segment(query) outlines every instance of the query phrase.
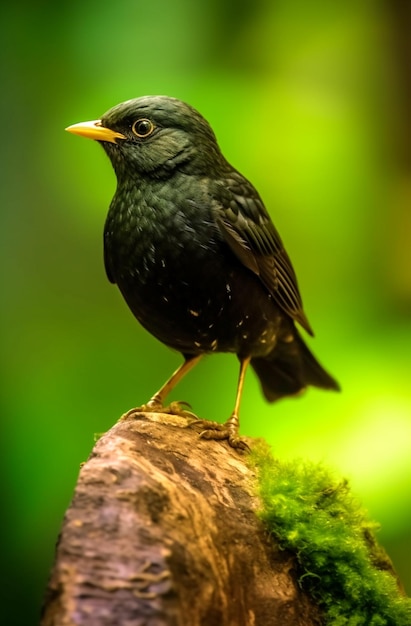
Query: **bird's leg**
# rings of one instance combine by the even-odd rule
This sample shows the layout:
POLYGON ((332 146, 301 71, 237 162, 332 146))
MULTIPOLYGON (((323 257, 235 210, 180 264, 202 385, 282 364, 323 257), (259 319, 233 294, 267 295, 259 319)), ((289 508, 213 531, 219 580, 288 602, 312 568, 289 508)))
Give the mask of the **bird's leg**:
POLYGON ((250 449, 246 442, 241 439, 238 434, 239 430, 239 413, 243 389, 246 371, 252 357, 240 358, 240 368, 234 409, 228 420, 223 425, 217 422, 204 420, 200 420, 195 424, 200 424, 204 429, 199 436, 204 439, 213 439, 220 440, 227 439, 229 444, 234 448, 244 450, 250 449))
POLYGON ((189 371, 198 363, 202 356, 202 354, 190 357, 186 357, 184 361, 163 385, 151 398, 147 403, 139 407, 129 410, 123 417, 124 420, 136 413, 145 412, 156 412, 172 414, 198 419, 193 413, 183 408, 184 405, 188 407, 191 406, 188 403, 179 401, 172 402, 169 406, 163 406, 166 398, 174 388, 189 371))

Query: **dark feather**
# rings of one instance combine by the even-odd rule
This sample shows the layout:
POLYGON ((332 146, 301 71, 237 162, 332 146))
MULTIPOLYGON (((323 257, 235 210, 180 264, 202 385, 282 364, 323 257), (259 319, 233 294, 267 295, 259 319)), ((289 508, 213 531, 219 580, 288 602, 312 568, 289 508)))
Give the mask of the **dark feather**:
POLYGON ((104 264, 108 280, 115 285, 115 281, 114 274, 112 268, 112 263, 110 251, 111 247, 111 241, 110 243, 111 236, 111 232, 106 230, 104 234, 104 249, 103 247, 104 255, 104 264))
POLYGON ((257 275, 281 308, 296 321, 312 336, 313 332, 304 312, 295 273, 281 239, 270 218, 257 192, 252 185, 236 172, 236 178, 228 181, 225 187, 227 206, 221 205, 221 189, 219 194, 220 202, 216 209, 216 221, 224 238, 234 253, 243 264, 257 275))

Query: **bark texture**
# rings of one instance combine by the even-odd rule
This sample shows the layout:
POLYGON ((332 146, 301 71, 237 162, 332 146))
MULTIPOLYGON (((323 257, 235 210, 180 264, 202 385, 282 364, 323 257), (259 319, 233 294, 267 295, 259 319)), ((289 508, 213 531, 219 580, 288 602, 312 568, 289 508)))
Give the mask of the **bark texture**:
POLYGON ((195 428, 185 428, 187 422, 182 418, 161 414, 140 414, 139 418, 121 420, 97 442, 87 462, 82 466, 72 502, 65 516, 56 551, 55 562, 46 594, 41 626, 307 626, 322 624, 318 610, 297 586, 294 558, 277 547, 254 512, 259 508, 254 472, 245 464, 244 456, 230 448, 226 443, 201 440, 195 428))

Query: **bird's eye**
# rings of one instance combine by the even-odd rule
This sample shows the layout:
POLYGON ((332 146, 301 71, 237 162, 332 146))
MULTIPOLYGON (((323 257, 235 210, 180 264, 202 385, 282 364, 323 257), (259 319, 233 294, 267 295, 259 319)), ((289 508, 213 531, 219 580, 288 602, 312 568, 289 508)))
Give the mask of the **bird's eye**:
POLYGON ((146 118, 142 118, 135 121, 132 126, 132 130, 135 135, 140 138, 144 138, 149 136, 154 131, 155 127, 152 121, 146 118))

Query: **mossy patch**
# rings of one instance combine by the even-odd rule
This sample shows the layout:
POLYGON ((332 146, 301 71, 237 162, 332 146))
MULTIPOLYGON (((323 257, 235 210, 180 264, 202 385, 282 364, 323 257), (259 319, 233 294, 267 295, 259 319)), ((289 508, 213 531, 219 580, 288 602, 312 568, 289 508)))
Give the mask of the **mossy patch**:
POLYGON ((261 443, 254 447, 250 460, 258 471, 260 496, 264 505, 259 515, 283 548, 295 553, 299 568, 299 582, 302 588, 313 597, 324 612, 325 625, 332 626, 411 626, 411 601, 401 593, 391 562, 375 538, 376 524, 367 520, 367 514, 352 494, 346 480, 336 481, 330 470, 321 465, 303 461, 281 462, 273 458, 267 446, 261 443))

